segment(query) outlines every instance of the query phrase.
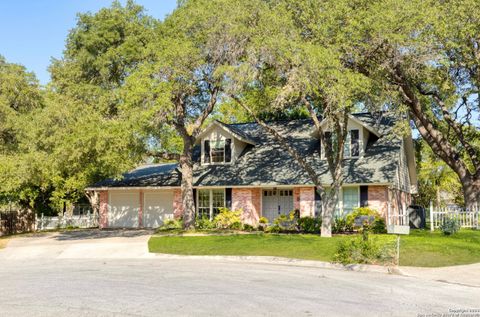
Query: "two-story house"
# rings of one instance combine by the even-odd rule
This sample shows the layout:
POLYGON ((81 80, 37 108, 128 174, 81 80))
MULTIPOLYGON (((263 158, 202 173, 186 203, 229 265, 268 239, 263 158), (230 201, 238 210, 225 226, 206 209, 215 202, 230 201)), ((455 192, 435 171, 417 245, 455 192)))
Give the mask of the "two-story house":
MULTIPOLYGON (((199 135, 194 154, 194 194, 197 215, 213 218, 221 207, 242 210, 243 222, 254 224, 263 216, 270 220, 294 210, 299 210, 301 216, 317 216, 320 211, 320 198, 307 174, 280 144, 257 123, 225 124, 216 120, 199 135)), ((401 213, 411 203, 411 195, 416 193, 416 175, 413 143, 411 137, 398 137, 392 134, 393 120, 387 117, 377 117, 369 113, 358 113, 349 116, 347 140, 344 151, 344 181, 337 206, 337 214, 344 215, 361 206, 369 206, 385 216, 401 213)), ((140 167, 128 173, 120 180, 105 180, 88 189, 98 191, 100 196, 100 227, 158 227, 165 219, 183 216, 180 185, 181 174, 176 164, 159 164, 140 167)), ((327 188, 331 181, 323 151, 319 148, 319 139, 310 120, 294 120, 269 123, 296 148, 317 171, 327 188)))

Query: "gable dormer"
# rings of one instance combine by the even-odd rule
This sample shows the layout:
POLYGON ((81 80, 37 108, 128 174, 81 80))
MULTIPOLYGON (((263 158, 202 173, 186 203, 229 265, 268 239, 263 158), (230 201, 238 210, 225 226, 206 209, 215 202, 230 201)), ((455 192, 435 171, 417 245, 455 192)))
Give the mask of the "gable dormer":
POLYGON ((216 120, 201 132, 197 139, 197 143, 200 143, 201 147, 201 165, 213 165, 230 164, 234 163, 248 144, 255 145, 253 141, 233 126, 225 124, 216 120))
MULTIPOLYGON (((344 147, 344 158, 358 158, 363 156, 370 142, 375 142, 382 135, 374 128, 353 116, 354 115, 349 115, 347 125, 347 134, 344 147)), ((331 129, 329 126, 328 121, 322 121, 322 127, 324 130, 326 140, 327 139, 331 139, 332 136, 331 129)), ((325 151, 322 144, 321 151, 321 158, 324 159, 325 157, 325 151)))

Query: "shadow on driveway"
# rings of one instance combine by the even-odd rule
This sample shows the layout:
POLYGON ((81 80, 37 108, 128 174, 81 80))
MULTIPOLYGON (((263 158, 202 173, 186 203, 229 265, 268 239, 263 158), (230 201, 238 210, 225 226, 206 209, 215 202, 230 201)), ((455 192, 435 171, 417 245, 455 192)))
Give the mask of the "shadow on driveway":
POLYGON ((132 238, 144 236, 153 234, 155 230, 147 229, 109 229, 105 230, 95 229, 91 229, 87 230, 79 230, 65 231, 61 232, 51 237, 54 239, 60 241, 87 240, 92 239, 115 238, 132 238))

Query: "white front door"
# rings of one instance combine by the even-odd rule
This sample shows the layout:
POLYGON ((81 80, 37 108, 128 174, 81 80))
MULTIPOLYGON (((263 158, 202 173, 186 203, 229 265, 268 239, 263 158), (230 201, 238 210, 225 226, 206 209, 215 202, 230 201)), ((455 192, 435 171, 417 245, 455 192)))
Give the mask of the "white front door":
POLYGON ((276 218, 283 214, 288 215, 292 211, 294 206, 293 197, 293 189, 270 189, 268 190, 263 190, 262 201, 262 206, 263 216, 267 218, 271 223, 276 218))
POLYGON ((144 192, 143 226, 149 228, 156 228, 162 225, 165 220, 169 219, 173 219, 173 190, 159 190, 158 191, 144 192))

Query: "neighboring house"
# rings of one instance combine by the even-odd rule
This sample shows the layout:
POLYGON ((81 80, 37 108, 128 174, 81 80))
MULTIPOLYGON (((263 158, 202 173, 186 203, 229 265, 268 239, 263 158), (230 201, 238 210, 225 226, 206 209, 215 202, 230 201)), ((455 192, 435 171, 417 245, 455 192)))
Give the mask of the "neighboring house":
MULTIPOLYGON (((317 216, 320 210, 320 198, 307 174, 287 152, 257 123, 225 124, 216 120, 201 133, 194 151, 194 192, 197 215, 213 218, 222 206, 242 211, 243 222, 254 224, 263 216, 270 220, 294 210, 299 210, 301 216, 317 216)), ((411 202, 411 194, 416 193, 417 182, 415 167, 413 143, 411 137, 399 138, 391 134, 394 121, 386 117, 376 118, 367 112, 350 115, 348 125, 348 139, 345 147, 344 182, 337 207, 337 214, 345 214, 360 206, 368 206, 377 210, 384 216, 402 213, 411 202)), ((100 195, 100 227, 158 227, 165 219, 183 216, 180 183, 181 174, 176 164, 159 164, 141 167, 126 174, 121 180, 104 180, 88 189, 98 191, 100 195)), ((318 153, 319 140, 310 120, 275 121, 268 124, 276 129, 315 167, 327 187, 332 182, 323 153, 318 153)))

